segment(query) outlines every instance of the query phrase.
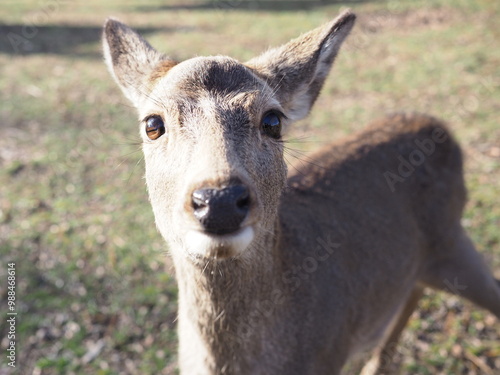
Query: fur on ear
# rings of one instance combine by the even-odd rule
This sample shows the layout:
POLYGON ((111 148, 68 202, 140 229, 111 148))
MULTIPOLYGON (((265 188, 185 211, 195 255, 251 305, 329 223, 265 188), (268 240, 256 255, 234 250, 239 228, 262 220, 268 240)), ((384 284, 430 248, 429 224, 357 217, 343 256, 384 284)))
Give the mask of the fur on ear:
POLYGON ((146 41, 139 35, 126 25, 114 19, 110 18, 105 22, 102 36, 104 57, 109 70, 127 98, 137 107, 140 105, 140 101, 149 91, 148 84, 148 80, 157 66, 166 64, 171 67, 176 64, 157 51, 146 41))
POLYGON ((285 110, 288 117, 294 120, 299 120, 307 115, 319 94, 326 77, 343 42, 352 29, 356 16, 348 10, 342 13, 334 20, 295 39, 280 47, 272 49, 249 61, 245 64, 266 80, 277 94, 285 110))

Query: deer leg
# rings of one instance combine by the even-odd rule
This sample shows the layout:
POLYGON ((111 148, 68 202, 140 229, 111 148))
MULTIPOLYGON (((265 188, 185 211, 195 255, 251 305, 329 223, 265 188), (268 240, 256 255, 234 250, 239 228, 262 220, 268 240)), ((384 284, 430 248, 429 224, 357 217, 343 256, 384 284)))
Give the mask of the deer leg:
POLYGON ((417 306, 420 299, 423 293, 424 288, 420 286, 416 286, 410 295, 401 312, 397 315, 387 333, 389 334, 375 350, 371 358, 363 368, 360 375, 369 375, 386 374, 389 372, 392 359, 397 350, 397 344, 400 336, 410 317, 417 306))
POLYGON ((461 226, 457 235, 453 237, 453 244, 446 258, 441 258, 429 268, 423 280, 427 284, 435 288, 443 290, 464 297, 478 305, 488 310, 500 319, 500 281, 495 279, 482 257, 476 250, 472 242, 461 226))

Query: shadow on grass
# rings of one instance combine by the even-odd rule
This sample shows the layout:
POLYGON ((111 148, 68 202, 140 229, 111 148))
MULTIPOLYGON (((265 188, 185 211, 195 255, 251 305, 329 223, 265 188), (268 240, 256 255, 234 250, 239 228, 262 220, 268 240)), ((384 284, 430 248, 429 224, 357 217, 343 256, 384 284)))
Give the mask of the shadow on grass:
POLYGON ((377 1, 379 0, 292 0, 210 0, 193 4, 183 4, 181 3, 169 5, 155 6, 140 6, 136 9, 139 11, 152 12, 162 10, 162 11, 175 10, 218 10, 225 11, 238 10, 261 11, 296 11, 311 10, 315 8, 334 4, 348 6, 351 4, 356 4, 377 1))
MULTIPOLYGON (((69 54, 83 56, 97 57, 101 55, 91 49, 85 49, 84 45, 98 42, 100 41, 102 29, 100 27, 82 26, 63 26, 59 25, 49 26, 34 26, 18 24, 11 25, 0 25, 0 53, 12 55, 51 54, 59 54, 64 55, 69 54)), ((172 32, 173 30, 166 28, 138 28, 137 30, 141 35, 145 35, 160 31, 165 32, 172 32)))

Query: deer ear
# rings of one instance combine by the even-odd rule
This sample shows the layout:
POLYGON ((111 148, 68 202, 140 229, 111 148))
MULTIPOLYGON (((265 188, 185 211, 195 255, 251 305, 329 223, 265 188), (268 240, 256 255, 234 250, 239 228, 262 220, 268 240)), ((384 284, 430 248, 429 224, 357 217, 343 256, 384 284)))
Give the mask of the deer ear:
MULTIPOLYGON (((163 61, 168 61, 166 57, 157 51, 146 41, 129 27, 114 19, 108 19, 105 23, 103 30, 103 49, 105 60, 109 70, 127 98, 138 108, 141 100, 148 92, 148 87, 147 83, 150 76, 156 67, 163 61)), ((176 65, 173 61, 170 65, 176 65)))
POLYGON ((308 114, 320 91, 341 45, 353 27, 356 16, 349 11, 345 11, 334 20, 297 38, 282 46, 268 51, 261 55, 247 62, 248 66, 265 79, 275 91, 288 117, 294 120, 301 119, 308 114))

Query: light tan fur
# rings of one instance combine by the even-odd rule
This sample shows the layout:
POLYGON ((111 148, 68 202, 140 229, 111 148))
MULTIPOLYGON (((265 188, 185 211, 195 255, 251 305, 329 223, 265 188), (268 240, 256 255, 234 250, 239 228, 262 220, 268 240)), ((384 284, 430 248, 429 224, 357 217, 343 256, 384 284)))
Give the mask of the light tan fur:
POLYGON ((461 226, 460 220, 466 196, 460 149, 442 122, 424 114, 397 114, 384 118, 357 134, 322 148, 307 159, 312 162, 287 175, 283 140, 274 133, 277 117, 283 128, 306 116, 318 95, 340 47, 354 24, 355 16, 347 10, 335 20, 244 64, 228 57, 199 57, 178 63, 160 54, 126 26, 111 18, 105 23, 103 40, 106 62, 116 81, 138 110, 145 158, 147 186, 158 229, 169 245, 179 285, 179 365, 182 373, 191 375, 242 374, 338 374, 349 357, 368 348, 376 348, 374 358, 364 369, 362 374, 383 373, 389 347, 397 340, 425 285, 458 293, 500 317, 500 288, 461 226), (166 132, 154 140, 148 137, 145 125, 161 123, 166 132), (215 213, 216 205, 236 204, 235 214, 215 213))

